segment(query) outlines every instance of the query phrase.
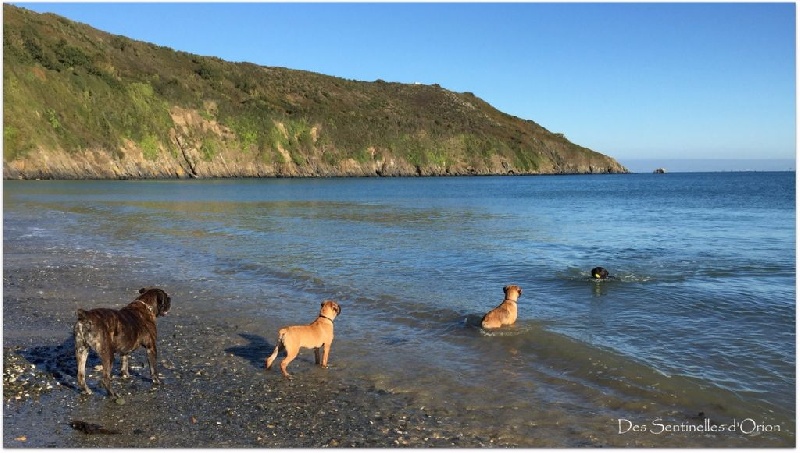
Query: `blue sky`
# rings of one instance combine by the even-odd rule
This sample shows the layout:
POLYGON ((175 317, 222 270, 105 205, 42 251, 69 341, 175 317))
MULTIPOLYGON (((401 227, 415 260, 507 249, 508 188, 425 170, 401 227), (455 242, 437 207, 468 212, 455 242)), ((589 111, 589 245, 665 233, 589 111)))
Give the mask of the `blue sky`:
POLYGON ((563 133, 572 141, 626 162, 632 159, 796 159, 796 44, 794 3, 192 3, 111 3, 14 3, 37 12, 52 12, 115 34, 205 56, 306 70, 355 80, 437 84, 455 92, 472 92, 502 111, 538 123, 553 132, 563 133))

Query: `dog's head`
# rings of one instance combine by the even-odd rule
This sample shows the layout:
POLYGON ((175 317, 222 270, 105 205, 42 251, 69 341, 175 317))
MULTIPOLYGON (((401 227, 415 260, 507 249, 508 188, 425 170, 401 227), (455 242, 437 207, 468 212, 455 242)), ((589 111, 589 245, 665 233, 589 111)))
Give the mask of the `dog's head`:
POLYGON ((504 292, 507 299, 516 300, 520 296, 521 296, 523 291, 521 287, 517 285, 508 285, 504 287, 504 292))
POLYGON ((143 302, 158 316, 163 316, 167 314, 171 306, 171 298, 166 292, 158 288, 142 288, 139 290, 140 296, 136 299, 143 302))
POLYGON ((608 272, 605 268, 601 267, 596 267, 591 270, 591 274, 592 278, 597 279, 606 279, 608 276, 608 272))
POLYGON ((341 310, 340 306, 335 301, 331 300, 326 300, 321 303, 321 307, 320 314, 332 320, 340 314, 341 310))

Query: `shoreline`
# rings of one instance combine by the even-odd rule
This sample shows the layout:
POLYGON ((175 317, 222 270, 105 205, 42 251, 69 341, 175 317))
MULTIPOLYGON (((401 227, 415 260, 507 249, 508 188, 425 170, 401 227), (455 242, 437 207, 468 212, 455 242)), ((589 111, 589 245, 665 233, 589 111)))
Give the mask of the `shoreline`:
POLYGON ((563 176, 602 175, 621 175, 636 174, 630 171, 618 172, 554 172, 550 173, 509 171, 505 173, 449 172, 416 172, 397 174, 353 174, 341 173, 319 174, 282 174, 252 175, 245 174, 233 175, 211 175, 184 177, 180 176, 145 176, 125 175, 109 177, 104 177, 88 175, 54 175, 54 174, 31 176, 18 175, 15 177, 11 175, 4 175, 3 181, 174 181, 209 180, 248 180, 271 179, 390 179, 417 178, 497 177, 563 176))
POLYGON ((127 265, 144 266, 142 262, 97 267, 88 272, 78 263, 61 262, 53 252, 20 253, 4 243, 4 377, 14 374, 21 386, 4 385, 4 447, 45 448, 127 448, 256 447, 267 448, 370 447, 449 447, 522 446, 512 440, 465 433, 456 416, 413 405, 407 396, 376 388, 367 382, 341 377, 334 366, 326 371, 313 366, 313 353, 301 354, 293 364, 295 380, 287 381, 277 371, 265 372, 262 363, 274 345, 262 338, 242 338, 222 317, 215 319, 191 312, 191 301, 182 295, 191 293, 178 282, 152 282, 168 291, 173 299, 173 309, 158 321, 159 372, 164 384, 153 387, 141 348, 131 355, 131 379, 123 381, 118 376, 119 358, 115 358, 112 384, 123 400, 108 398, 99 385, 98 358, 93 352, 87 364, 87 381, 94 394, 85 396, 77 390, 74 373, 75 366, 71 331, 76 306, 105 306, 118 308, 135 299, 136 293, 124 272, 127 265), (74 419, 119 432, 113 435, 87 435, 68 426, 74 419), (93 302, 106 297, 107 303, 93 302))
MULTIPOLYGON (((535 177, 585 176, 620 175, 649 175, 655 173, 652 171, 628 171, 624 172, 593 172, 531 173, 474 173, 417 174, 381 175, 376 174, 354 175, 343 174, 327 175, 266 175, 262 176, 244 175, 227 175, 184 177, 161 176, 145 177, 130 176, 118 177, 102 177, 78 176, 65 178, 49 176, 39 177, 12 177, 4 174, 3 181, 52 181, 56 182, 77 181, 182 181, 269 180, 292 180, 365 179, 405 179, 450 178, 535 177)), ((684 170, 671 171, 667 173, 675 175, 706 173, 796 173, 795 169, 783 170, 768 169, 764 170, 743 169, 739 170, 684 170)))

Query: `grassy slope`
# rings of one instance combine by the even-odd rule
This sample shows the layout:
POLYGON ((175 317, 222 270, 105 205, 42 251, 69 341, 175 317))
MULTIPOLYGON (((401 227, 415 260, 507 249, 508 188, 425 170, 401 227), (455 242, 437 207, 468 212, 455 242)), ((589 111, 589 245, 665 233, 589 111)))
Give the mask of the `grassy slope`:
POLYGON ((571 143, 559 134, 553 134, 535 123, 504 114, 471 93, 455 93, 434 85, 355 81, 302 71, 228 62, 212 57, 203 57, 114 35, 50 14, 39 14, 4 3, 3 7, 4 35, 4 163, 26 159, 31 152, 62 152, 75 156, 87 150, 100 150, 115 159, 125 158, 124 150, 134 146, 144 160, 180 159, 182 151, 176 141, 175 108, 197 112, 208 124, 193 124, 177 133, 184 143, 188 142, 202 161, 211 162, 223 155, 262 164, 306 166, 313 164, 334 170, 345 160, 365 165, 377 159, 398 158, 414 167, 443 172, 445 168, 464 173, 469 169, 526 173, 581 172, 592 166, 597 171, 625 171, 613 159, 571 143))

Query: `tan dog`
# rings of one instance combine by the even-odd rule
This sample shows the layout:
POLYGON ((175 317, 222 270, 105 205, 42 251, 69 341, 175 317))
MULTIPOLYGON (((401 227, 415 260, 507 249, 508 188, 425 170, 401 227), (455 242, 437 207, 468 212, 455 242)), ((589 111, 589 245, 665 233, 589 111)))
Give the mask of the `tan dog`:
POLYGON ((504 301, 498 306, 487 313, 483 318, 481 322, 481 327, 488 329, 498 328, 505 325, 511 325, 516 321, 517 315, 517 300, 522 294, 522 288, 516 285, 509 285, 504 287, 505 297, 504 301))
POLYGON ((315 363, 327 369, 328 358, 334 335, 333 321, 341 310, 338 304, 331 300, 324 300, 321 305, 320 313, 317 319, 308 325, 290 326, 280 329, 276 346, 273 352, 265 361, 266 370, 270 370, 280 350, 285 350, 287 354, 280 366, 282 373, 287 379, 291 379, 291 375, 287 371, 288 364, 298 355, 300 348, 313 348, 315 353, 315 363))

